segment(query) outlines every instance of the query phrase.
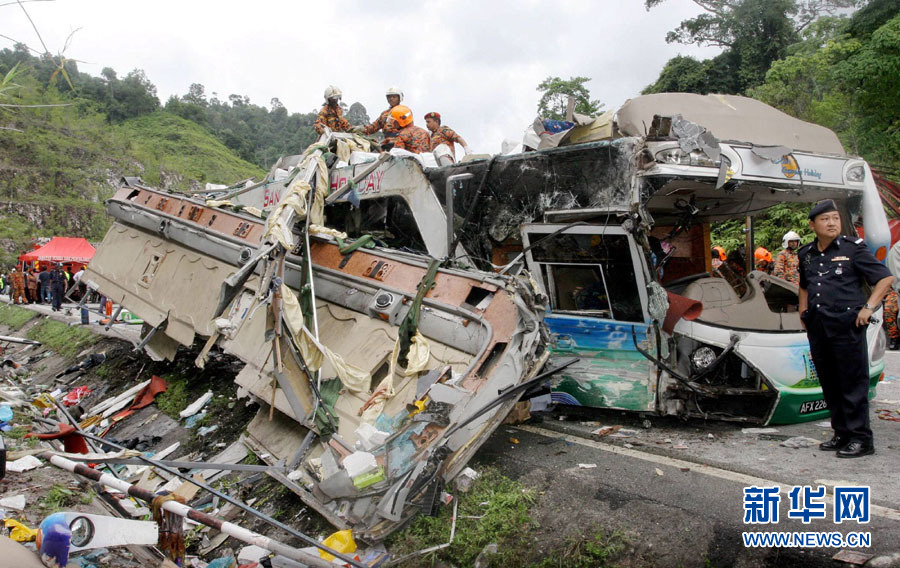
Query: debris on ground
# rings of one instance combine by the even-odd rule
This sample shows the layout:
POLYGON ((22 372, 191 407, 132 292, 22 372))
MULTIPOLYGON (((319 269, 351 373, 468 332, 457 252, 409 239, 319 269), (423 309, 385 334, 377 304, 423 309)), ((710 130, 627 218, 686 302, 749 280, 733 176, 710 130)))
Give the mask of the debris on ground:
POLYGON ((832 559, 849 564, 861 566, 866 564, 875 555, 854 550, 844 549, 835 554, 832 559))
POLYGON ((900 422, 900 410, 881 409, 877 409, 876 414, 879 419, 889 421, 896 422, 900 422))
POLYGON ((822 441, 811 438, 802 436, 796 436, 787 439, 781 442, 780 445, 788 448, 797 449, 815 447, 819 445, 822 441))
POLYGON ((18 511, 23 511, 26 506, 26 499, 25 495, 20 494, 17 495, 0 498, 0 509, 12 509, 18 511))
POLYGON ((461 471, 454 480, 454 484, 457 490, 464 493, 470 490, 475 480, 479 477, 479 473, 469 467, 467 467, 461 471))
POLYGON ((212 391, 207 391, 207 392, 183 410, 178 414, 182 418, 187 418, 195 415, 212 399, 213 395, 212 391))
POLYGON ((9 536, 12 539, 18 542, 30 542, 35 540, 38 531, 12 518, 6 518, 2 520, 5 528, 10 529, 9 536))
POLYGON ((619 425, 615 425, 613 426, 603 426, 592 431, 591 432, 591 436, 595 438, 599 438, 607 436, 615 433, 623 427, 619 425))
POLYGON ((778 432, 778 428, 742 428, 741 432, 744 434, 773 434, 778 432))
POLYGON ((6 472, 20 473, 44 466, 43 462, 39 459, 32 455, 26 455, 12 462, 8 462, 6 465, 6 472))

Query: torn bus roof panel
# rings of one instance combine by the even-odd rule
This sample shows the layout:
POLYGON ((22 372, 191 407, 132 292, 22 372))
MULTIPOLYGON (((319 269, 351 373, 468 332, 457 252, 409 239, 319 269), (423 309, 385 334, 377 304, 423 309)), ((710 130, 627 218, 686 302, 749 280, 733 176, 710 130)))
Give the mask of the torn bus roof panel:
POLYGON ((637 97, 626 101, 616 113, 618 131, 625 136, 647 136, 655 116, 672 116, 680 114, 685 119, 705 127, 719 140, 745 142, 768 146, 784 146, 792 149, 818 153, 844 155, 846 154, 836 134, 827 128, 797 119, 755 99, 735 95, 678 93, 660 93, 637 97))

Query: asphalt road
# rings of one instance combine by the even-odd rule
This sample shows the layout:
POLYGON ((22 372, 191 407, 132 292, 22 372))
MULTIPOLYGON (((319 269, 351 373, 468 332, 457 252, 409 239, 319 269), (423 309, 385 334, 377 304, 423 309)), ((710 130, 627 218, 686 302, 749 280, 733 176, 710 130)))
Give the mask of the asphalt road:
POLYGON ((876 418, 878 409, 900 410, 900 351, 886 354, 886 373, 871 407, 877 454, 847 461, 813 447, 795 449, 780 445, 788 437, 801 436, 819 440, 829 439, 831 431, 819 422, 775 427, 776 433, 744 433, 741 425, 721 422, 651 418, 649 424, 644 418, 613 411, 594 411, 576 414, 577 409, 559 408, 538 423, 501 427, 477 454, 475 467, 494 464, 506 474, 538 489, 537 521, 543 526, 562 531, 601 529, 624 532, 634 545, 633 564, 661 566, 842 566, 831 558, 843 549, 823 547, 802 548, 745 548, 741 534, 746 531, 780 531, 870 532, 872 546, 854 549, 877 557, 866 566, 900 566, 900 485, 896 482, 900 461, 900 423, 876 418), (871 519, 868 525, 850 521, 835 525, 831 518, 833 503, 827 503, 828 518, 807 524, 787 517, 790 502, 787 492, 797 485, 825 486, 858 485, 871 487, 871 519), (743 489, 752 486, 779 486, 782 492, 779 523, 768 525, 744 525, 743 489), (626 437, 592 439, 590 432, 602 425, 619 425, 634 432, 626 437))

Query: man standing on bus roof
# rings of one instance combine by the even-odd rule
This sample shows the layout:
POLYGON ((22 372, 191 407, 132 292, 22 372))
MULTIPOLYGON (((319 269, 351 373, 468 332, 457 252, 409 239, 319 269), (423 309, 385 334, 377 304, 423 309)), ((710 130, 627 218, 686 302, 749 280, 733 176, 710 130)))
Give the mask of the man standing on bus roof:
POLYGON ((368 125, 357 126, 352 129, 353 133, 360 134, 370 135, 381 130, 384 136, 382 143, 382 147, 388 149, 393 143, 393 138, 398 134, 399 128, 392 119, 391 114, 393 109, 399 105, 403 100, 404 95, 400 87, 392 86, 387 89, 385 95, 389 107, 381 113, 377 119, 368 125))
POLYGON ((320 111, 314 123, 315 132, 320 135, 324 133, 326 126, 333 132, 350 132, 351 126, 347 120, 343 115, 343 111, 340 105, 342 94, 341 90, 337 87, 332 85, 326 88, 324 92, 325 103, 320 111))
POLYGON ((465 140, 453 130, 447 126, 442 125, 441 116, 438 112, 429 112, 424 116, 427 128, 431 133, 431 150, 433 151, 441 144, 446 144, 451 152, 451 156, 455 159, 455 150, 454 143, 460 144, 466 154, 469 154, 469 147, 465 140))
POLYGON ((407 107, 403 105, 396 105, 391 112, 391 117, 399 127, 396 135, 393 139, 393 147, 399 149, 404 149, 410 152, 417 153, 426 153, 431 151, 430 144, 430 140, 427 131, 419 127, 414 124, 412 111, 407 107))
POLYGON ((869 367, 866 331, 872 315, 891 286, 893 277, 887 267, 878 262, 861 239, 841 236, 841 217, 833 200, 828 199, 816 204, 809 213, 810 227, 817 236, 814 240, 800 249, 799 308, 803 325, 807 332, 811 355, 831 418, 833 438, 819 445, 822 451, 836 451, 839 458, 856 458, 874 453, 873 435, 869 423, 869 367), (863 295, 863 280, 873 287, 868 299, 863 295))

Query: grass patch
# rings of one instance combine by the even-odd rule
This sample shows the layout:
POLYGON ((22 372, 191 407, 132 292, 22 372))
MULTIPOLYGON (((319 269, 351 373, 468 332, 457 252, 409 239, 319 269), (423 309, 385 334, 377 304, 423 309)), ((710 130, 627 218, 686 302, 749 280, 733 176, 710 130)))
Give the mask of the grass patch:
POLYGON ((45 514, 48 514, 66 509, 79 504, 87 504, 91 502, 93 496, 91 492, 83 492, 70 489, 58 484, 54 484, 37 503, 35 506, 45 514))
MULTIPOLYGON (((504 566, 521 565, 520 555, 524 547, 523 534, 531 528, 533 523, 528 510, 535 501, 534 491, 504 476, 493 468, 484 470, 469 493, 459 494, 458 520, 453 545, 434 553, 409 560, 404 566, 429 566, 440 562, 461 566, 471 566, 484 547, 492 543, 498 543, 498 553, 491 558, 491 566, 504 566), (470 516, 482 518, 478 519, 462 518, 470 516)), ((436 517, 417 517, 407 529, 390 537, 388 544, 389 549, 398 556, 447 542, 450 534, 452 506, 444 506, 436 517)))
POLYGON ((63 323, 48 319, 44 319, 27 331, 27 338, 40 342, 48 348, 68 358, 73 358, 87 347, 97 342, 99 338, 90 331, 81 327, 69 326, 63 323))
POLYGON ((179 413, 187 407, 189 403, 189 392, 186 379, 170 374, 161 376, 167 381, 167 390, 156 397, 155 401, 159 410, 168 416, 176 420, 180 420, 179 413))
POLYGON ((615 562, 626 549, 627 543, 622 534, 617 532, 607 535, 599 529, 591 538, 580 536, 569 537, 563 550, 555 552, 535 567, 538 568, 599 568, 615 566, 615 562))
POLYGON ((17 330, 24 326, 24 325, 38 314, 32 311, 8 305, 0 305, 0 324, 6 325, 12 330, 17 330))

